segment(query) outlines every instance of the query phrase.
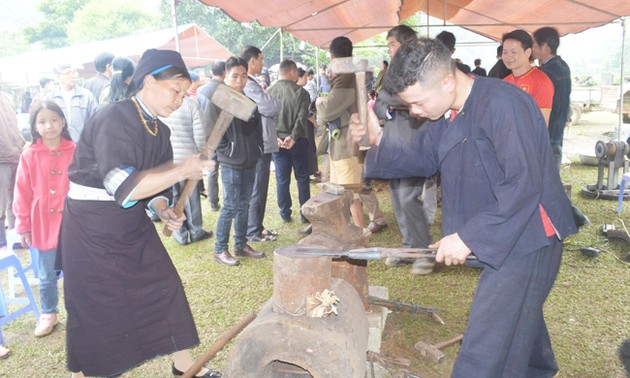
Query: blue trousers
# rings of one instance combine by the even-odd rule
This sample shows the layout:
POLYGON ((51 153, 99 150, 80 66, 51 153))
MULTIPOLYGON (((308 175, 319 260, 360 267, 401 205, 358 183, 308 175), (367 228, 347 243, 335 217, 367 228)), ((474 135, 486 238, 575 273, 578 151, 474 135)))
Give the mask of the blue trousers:
POLYGON ((247 243, 246 237, 248 217, 248 209, 256 174, 256 168, 240 169, 221 165, 221 179, 223 187, 223 205, 221 209, 217 223, 216 230, 215 252, 222 252, 227 250, 232 222, 234 219, 234 249, 241 249, 245 247, 247 243))
POLYGON ((293 170, 297 184, 300 207, 310 199, 310 188, 308 150, 308 143, 306 138, 299 138, 291 149, 280 148, 278 152, 273 153, 275 169, 277 189, 277 199, 282 219, 289 219, 291 215, 292 200, 290 190, 291 172, 293 170))
POLYGON ((461 349, 454 366, 452 377, 461 378, 542 378, 553 377, 558 369, 543 315, 543 305, 555 280, 560 266, 562 253, 562 242, 551 236, 549 246, 526 255, 507 259, 498 271, 486 266, 480 277, 474 299, 471 306, 468 323, 464 336, 461 349))
POLYGON ((60 271, 54 269, 55 261, 57 254, 56 249, 44 251, 31 247, 30 247, 33 253, 38 255, 39 279, 39 290, 41 310, 43 314, 58 313, 58 289, 57 285, 58 277, 60 271))

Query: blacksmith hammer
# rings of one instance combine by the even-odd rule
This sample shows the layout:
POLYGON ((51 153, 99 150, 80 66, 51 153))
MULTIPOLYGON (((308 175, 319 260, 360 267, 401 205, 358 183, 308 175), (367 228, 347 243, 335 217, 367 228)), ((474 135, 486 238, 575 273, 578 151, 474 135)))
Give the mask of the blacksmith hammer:
MULTIPOLYGON (((356 100, 359 117, 361 124, 368 125, 367 120, 367 104, 368 98, 366 84, 366 73, 368 70, 366 59, 362 59, 357 63, 353 62, 353 57, 345 57, 341 58, 334 58, 331 62, 331 69, 334 74, 347 74, 351 73, 355 74, 356 90, 356 100)), ((361 147, 369 147, 368 142, 368 135, 366 133, 359 143, 353 142, 351 143, 353 156, 358 156, 360 146, 361 147)), ((353 139, 348 131, 348 138, 350 142, 353 139)))
POLYGON ((423 357, 427 357, 432 361, 436 363, 440 363, 444 360, 445 356, 441 349, 456 343, 463 339, 463 333, 448 340, 433 345, 421 341, 415 344, 415 348, 419 351, 423 357))
MULTIPOLYGON (((218 84, 210 99, 211 103, 221 109, 221 113, 215 123, 207 140, 207 151, 206 155, 211 158, 215 151, 223 136, 229 127, 234 117, 247 121, 251 118, 256 108, 256 103, 243 94, 224 84, 218 84)), ((174 209, 177 215, 181 215, 188 200, 198 183, 198 180, 187 180, 185 185, 179 197, 174 209)), ((163 232, 164 236, 171 236, 172 232, 165 226, 163 232)))

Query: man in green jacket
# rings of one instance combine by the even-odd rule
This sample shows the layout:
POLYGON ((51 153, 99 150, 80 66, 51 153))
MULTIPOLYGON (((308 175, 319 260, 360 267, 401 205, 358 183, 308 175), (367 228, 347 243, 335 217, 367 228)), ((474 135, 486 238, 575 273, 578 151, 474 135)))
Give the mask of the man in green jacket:
MULTIPOLYGON (((306 127, 309 114, 310 97, 307 91, 296 83, 298 76, 298 69, 296 63, 290 60, 285 60, 280 63, 279 72, 279 80, 268 89, 267 93, 281 101, 280 110, 277 117, 276 126, 277 139, 279 150, 273 153, 277 187, 277 199, 280 210, 280 215, 283 221, 290 220, 292 203, 290 188, 291 172, 293 168, 297 183, 300 207, 310 198, 310 191, 307 144, 308 144, 306 127)), ((301 215, 301 219, 303 223, 309 222, 306 218, 301 215)))

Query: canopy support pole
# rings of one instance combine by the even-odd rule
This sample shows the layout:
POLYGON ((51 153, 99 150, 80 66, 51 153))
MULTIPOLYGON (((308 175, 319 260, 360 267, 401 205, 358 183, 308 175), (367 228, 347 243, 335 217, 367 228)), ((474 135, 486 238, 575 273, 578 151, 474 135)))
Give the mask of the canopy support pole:
POLYGON ((281 63, 284 59, 283 57, 284 55, 284 39, 283 35, 284 33, 281 27, 280 30, 280 61, 281 63))
POLYGON ((616 132, 616 136, 615 140, 619 141, 621 138, 621 130, 623 123, 624 94, 624 59, 625 49, 626 33, 626 29, 627 17, 622 17, 621 21, 622 29, 621 53, 620 76, 620 92, 618 126, 616 132))
POLYGON ((171 0, 171 15, 173 23, 174 30, 175 36, 175 48, 177 52, 180 52, 179 36, 178 29, 176 11, 176 1, 178 0, 171 0))
POLYGON ((277 34, 283 29, 279 28, 271 35, 271 36, 261 48, 261 51, 264 51, 265 47, 271 42, 276 35, 277 34))
POLYGON ((319 46, 316 46, 315 49, 315 62, 314 73, 318 73, 315 75, 317 86, 317 91, 319 91, 319 88, 321 84, 320 82, 321 80, 319 72, 319 46))

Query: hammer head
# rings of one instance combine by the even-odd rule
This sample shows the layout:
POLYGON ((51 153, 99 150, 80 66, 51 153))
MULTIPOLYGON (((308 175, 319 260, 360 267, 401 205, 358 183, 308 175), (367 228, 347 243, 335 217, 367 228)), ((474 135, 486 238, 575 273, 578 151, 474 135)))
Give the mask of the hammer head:
POLYGON ((368 63, 367 59, 362 59, 355 61, 353 57, 344 57, 342 58, 336 58, 332 59, 330 64, 331 70, 334 74, 340 74, 353 73, 364 72, 368 71, 368 63))
POLYGON ((438 349, 434 346, 428 343, 420 341, 415 344, 415 348, 420 352, 422 356, 430 360, 435 363, 440 363, 445 359, 445 354, 438 349))
POLYGON ((252 100, 240 92, 224 84, 220 83, 216 88, 211 97, 211 102, 225 112, 244 121, 248 121, 252 116, 256 108, 256 103, 252 100))
POLYGON ((341 195, 345 192, 343 191, 345 190, 343 186, 338 185, 328 182, 324 183, 319 183, 316 185, 326 193, 332 194, 335 195, 341 195))

